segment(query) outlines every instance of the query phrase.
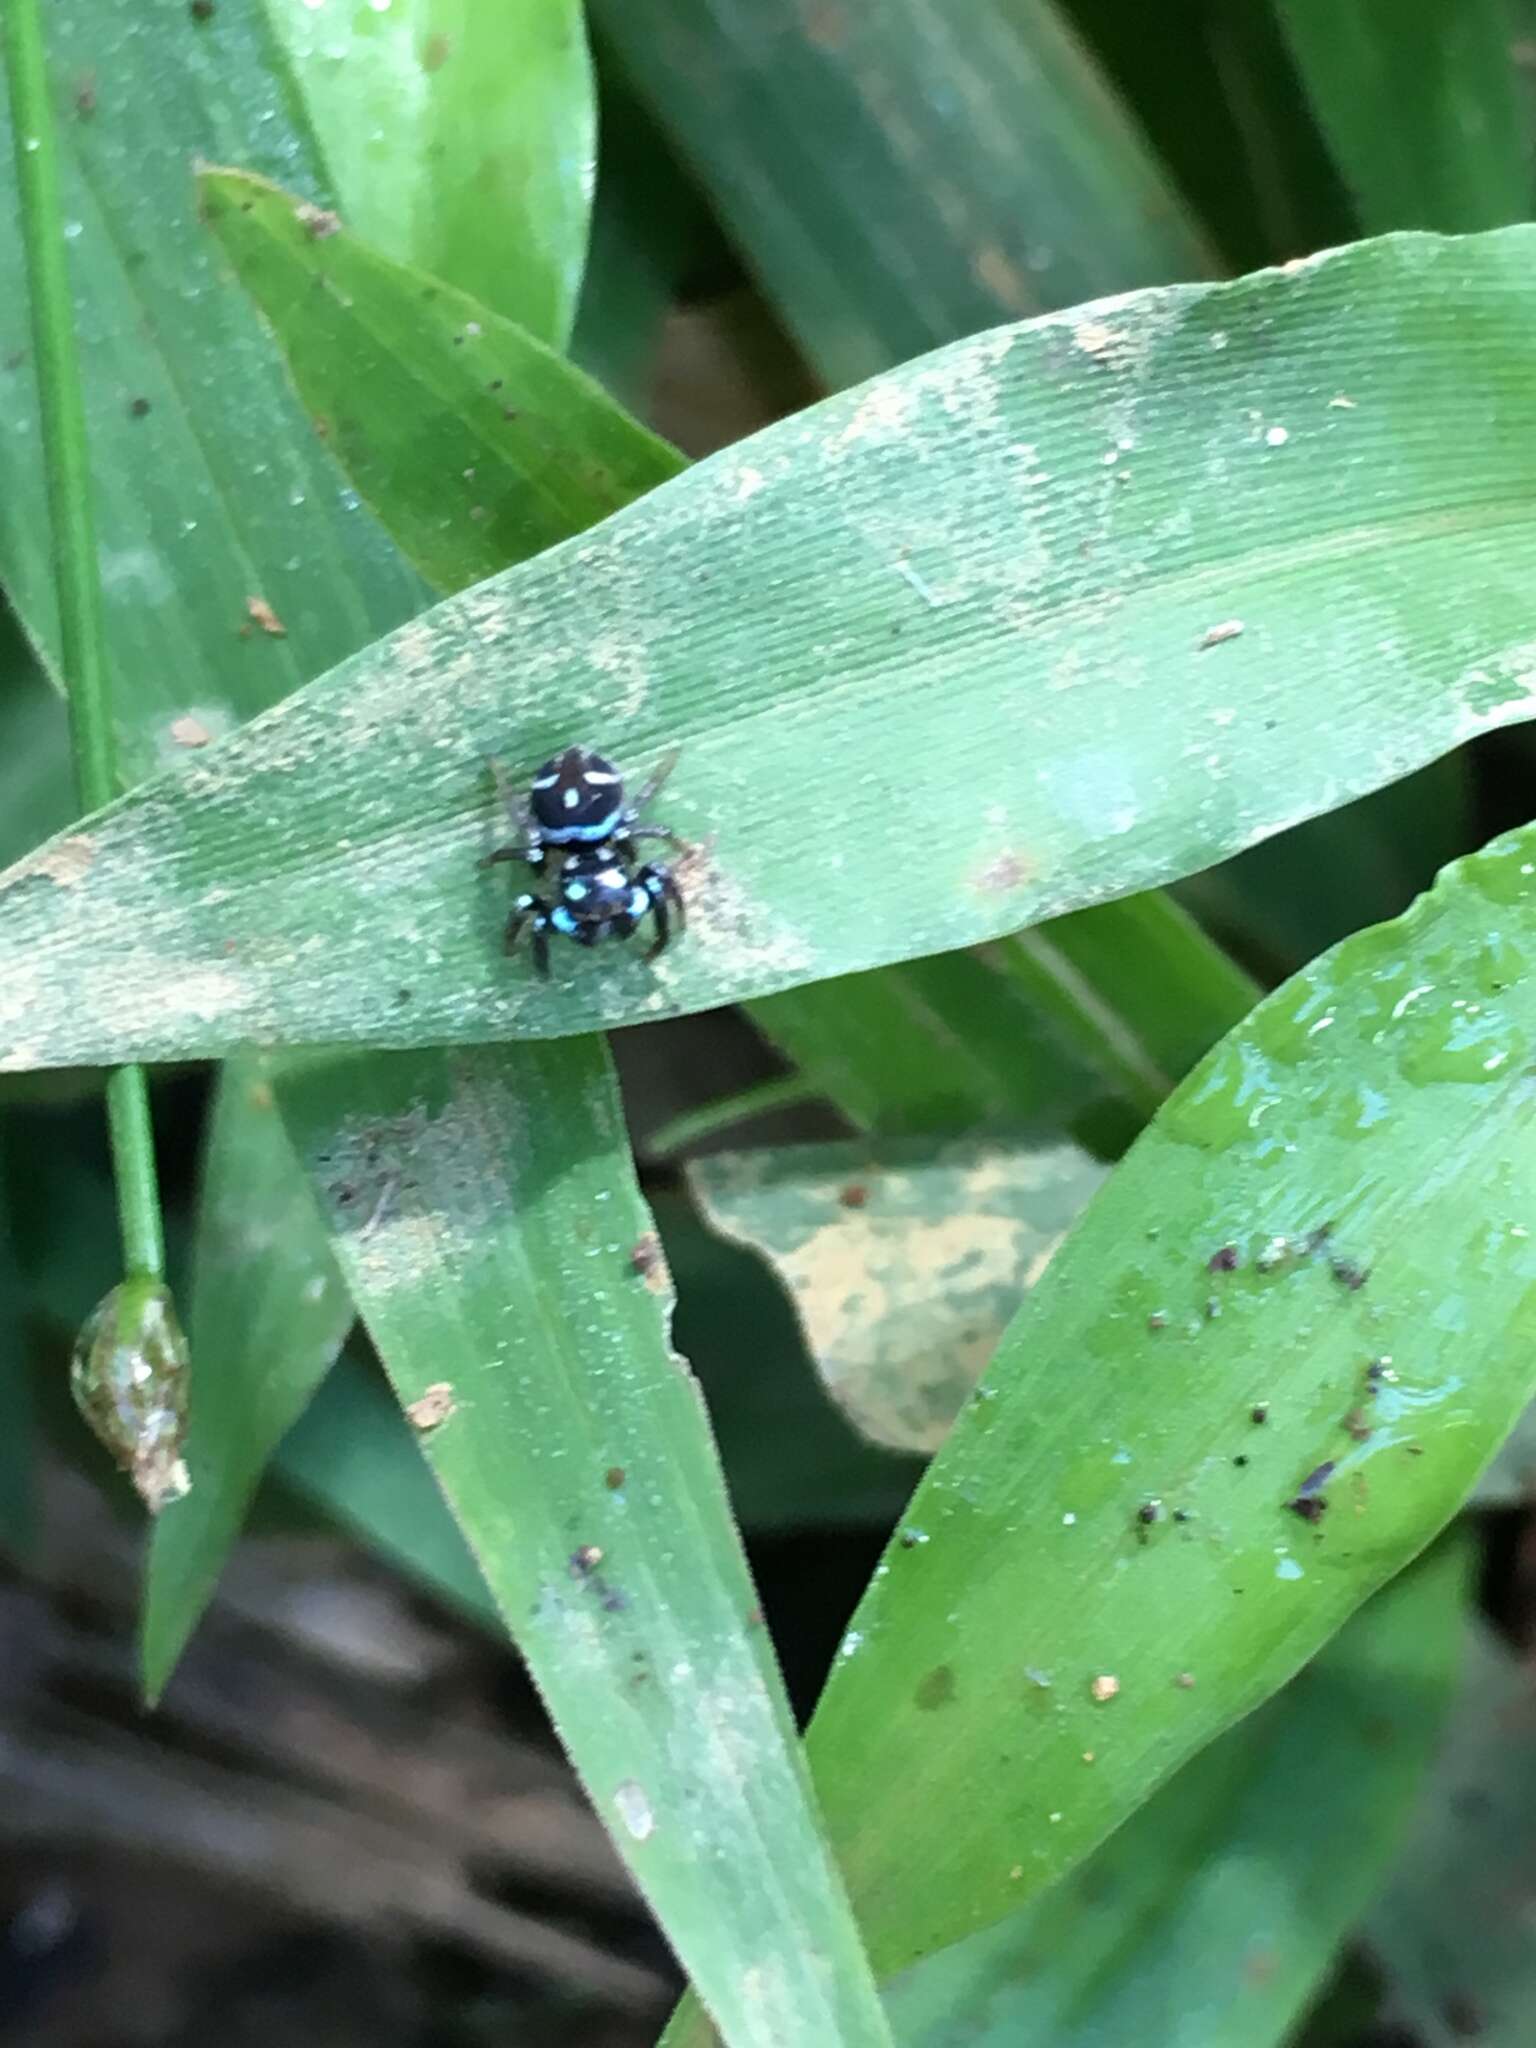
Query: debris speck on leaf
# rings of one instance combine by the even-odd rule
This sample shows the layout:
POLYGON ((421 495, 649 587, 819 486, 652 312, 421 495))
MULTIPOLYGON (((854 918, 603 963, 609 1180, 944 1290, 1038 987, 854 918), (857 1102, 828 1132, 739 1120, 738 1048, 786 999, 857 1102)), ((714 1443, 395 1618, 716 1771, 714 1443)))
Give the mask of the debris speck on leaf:
POLYGON ((595 1544, 585 1544, 576 1549, 570 1559, 570 1569, 573 1577, 584 1578, 590 1575, 603 1560, 604 1553, 601 1547, 595 1544))
POLYGON ((342 229, 342 222, 338 213, 303 201, 295 209, 295 217, 312 240, 322 240, 334 235, 342 229))
POLYGON ((1250 1411, 1250 1419, 1256 1425, 1262 1425, 1267 1422, 1269 1413, 1269 1403, 1256 1403, 1250 1411))
POLYGON ((420 1432, 427 1432, 437 1428, 455 1412, 456 1403, 453 1385, 447 1381, 431 1384, 418 1399, 407 1405, 405 1413, 412 1426, 420 1432))
POLYGON ((247 596, 246 609, 249 618, 263 632, 273 637, 286 637, 287 630, 271 605, 260 595, 247 596))
POLYGON ((1193 1674, 1186 1671, 1176 1675, 1174 1683, 1177 1688, 1185 1690, 1193 1689, 1195 1682, 1193 1674))
POLYGON ((199 748, 210 743, 214 736, 203 722, 191 714, 185 714, 174 719, 170 727, 171 738, 179 745, 188 748, 199 748))
POLYGON ((605 1474, 605 1485, 609 1491, 619 1491, 625 1483, 625 1468, 619 1465, 613 1465, 608 1468, 605 1474))
POLYGON ((1235 618, 1216 623, 1205 630, 1198 642, 1198 648, 1203 651, 1217 646, 1241 636, 1245 629, 1245 622, 1235 618))
POLYGON ((1272 425, 1265 432, 1265 443, 1274 449, 1284 445, 1289 441, 1289 430, 1280 425, 1272 425))
POLYGON ((1105 1703, 1115 1698, 1120 1693, 1120 1680, 1112 1674, 1101 1674, 1093 1678, 1090 1687, 1091 1696, 1097 1703, 1105 1703))
POLYGON ((868 1188, 862 1184, 854 1182, 846 1185, 839 1191, 838 1200, 842 1206, 852 1209, 862 1209, 868 1201, 868 1188))

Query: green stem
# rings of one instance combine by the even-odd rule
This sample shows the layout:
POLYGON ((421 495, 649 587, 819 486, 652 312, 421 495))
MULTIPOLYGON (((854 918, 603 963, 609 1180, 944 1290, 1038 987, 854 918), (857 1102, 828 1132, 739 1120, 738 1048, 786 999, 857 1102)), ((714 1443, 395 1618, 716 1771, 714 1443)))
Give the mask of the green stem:
MULTIPOLYGON (((91 499, 88 443, 65 250, 54 120, 38 0, 3 0, 3 43, 13 127, 58 601, 63 674, 66 681, 76 782, 82 811, 95 811, 117 794, 116 747, 111 714, 105 630, 91 499)), ((108 1077, 107 1099, 125 1263, 130 1273, 156 1279, 163 1276, 163 1238, 146 1083, 142 1068, 127 1066, 108 1077)))
POLYGON ((821 1090, 799 1073, 795 1073, 767 1080, 677 1115, 663 1123, 644 1144, 646 1155, 662 1159, 706 1138, 712 1137, 749 1119, 773 1111, 825 1099, 821 1090))

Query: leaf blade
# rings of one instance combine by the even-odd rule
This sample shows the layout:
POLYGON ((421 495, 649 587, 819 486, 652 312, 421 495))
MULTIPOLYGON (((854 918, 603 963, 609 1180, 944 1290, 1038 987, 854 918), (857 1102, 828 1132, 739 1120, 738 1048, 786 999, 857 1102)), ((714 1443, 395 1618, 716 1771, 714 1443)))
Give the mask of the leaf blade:
POLYGON ((813 1819, 803 1765, 730 1515, 702 1405, 688 1373, 666 1348, 663 1270, 632 1175, 603 1048, 594 1042, 452 1054, 347 1061, 349 1116, 338 1126, 326 1069, 302 1070, 283 1083, 283 1116, 322 1193, 338 1258, 428 1457, 594 1799, 729 2042, 768 2044, 801 2037, 880 2045, 889 2039, 833 1866, 813 1819), (580 1295, 589 1317, 579 1328, 567 1308, 580 1295))
POLYGON ((580 0, 511 0, 490 10, 457 0, 395 0, 394 6, 355 12, 347 24, 322 16, 304 0, 265 0, 265 8, 317 130, 350 224, 385 253, 435 273, 554 344, 568 337, 580 285, 595 172, 596 118, 590 63, 580 0))
POLYGON ((1523 527, 1532 515, 1522 359, 1531 303, 1527 229, 1460 242, 1397 237, 1245 281, 1131 298, 1104 317, 1050 320, 966 343, 815 409, 686 474, 587 535, 455 599, 224 744, 204 772, 129 799, 91 827, 92 868, 71 890, 42 894, 24 867, 1 889, 10 1065, 221 1050, 252 1035, 392 1044, 576 1032, 715 1004, 972 939, 1160 882, 1393 777, 1467 737, 1536 712, 1523 527), (498 956, 496 900, 474 868, 494 827, 484 754, 509 751, 521 769, 570 736, 590 722, 630 774, 681 744, 667 809, 706 852, 690 872, 698 934, 651 970, 604 961, 555 992, 532 986, 498 956), (979 508, 1017 504, 1016 421, 1027 408, 1039 442, 1054 401, 1071 484, 1048 494, 1053 535, 1090 516, 1104 548, 1087 578, 1075 545, 1040 588, 1009 523, 992 527, 979 508), (906 461, 916 419, 957 506, 925 568, 964 600, 935 606, 914 590, 894 640, 888 618, 919 483, 929 505, 938 477, 906 461), (1155 515, 1188 495, 1189 377, 1222 392, 1222 484, 1204 503, 1206 560, 1155 515), (1447 333, 1473 333, 1487 377, 1504 364, 1499 432, 1468 398, 1465 342, 1394 348, 1402 308, 1434 302, 1447 333), (1122 516, 1096 442, 1136 389, 1146 505, 1122 516), (916 758, 932 854, 910 872, 891 866, 883 842, 916 758), (894 689, 901 698, 884 770, 849 787, 840 767, 850 734, 872 735, 894 689), (1289 371, 1305 464, 1247 417, 1249 397, 1279 400, 1289 371), (1238 579, 1253 622, 1231 643, 1203 649, 1200 630, 1238 579), (435 972, 402 1003, 392 960, 427 942, 435 972), (1318 348, 1354 385, 1348 410, 1331 409, 1314 382, 1318 348), (220 897, 214 916, 187 904, 177 878, 190 858, 220 897), (1315 722, 1282 720, 1298 672, 1319 678, 1315 722), (844 839, 840 870, 804 859, 834 815, 844 839), (335 846, 337 799, 353 807, 373 846, 335 846), (1136 370, 1106 364, 1105 334, 1137 336, 1136 370), (1362 523, 1354 480, 1369 453, 1377 497, 1362 523), (698 580, 703 530, 731 573, 698 580), (1472 541, 1481 564, 1474 624, 1465 598, 1472 541), (124 940, 120 892, 131 885, 138 945, 124 940), (1226 479, 1239 458, 1253 469, 1235 508, 1226 479), (276 891, 254 871, 280 857, 291 884, 276 891), (822 481, 838 478, 839 525, 828 528, 822 481), (964 675, 968 717, 935 683, 964 675), (690 594, 659 613, 651 593, 668 583, 690 594), (777 592, 793 573, 798 602, 786 621, 777 592), (1162 698, 1155 724, 1139 712, 1147 684, 1162 698), (1031 629, 1022 639, 1012 606, 1028 595, 1031 629), (770 706, 756 686, 765 663, 777 677, 770 706), (1007 743, 1026 718, 1031 747, 1007 743))

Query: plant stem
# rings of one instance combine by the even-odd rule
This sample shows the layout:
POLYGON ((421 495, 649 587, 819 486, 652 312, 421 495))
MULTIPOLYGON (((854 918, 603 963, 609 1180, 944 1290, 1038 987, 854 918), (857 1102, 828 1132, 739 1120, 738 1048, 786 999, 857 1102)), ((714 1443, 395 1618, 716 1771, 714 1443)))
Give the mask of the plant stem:
MULTIPOLYGON (((66 683, 76 781, 82 811, 95 811, 117 794, 116 745, 111 714, 105 630, 91 499, 88 441, 66 259, 55 134, 39 0, 0 0, 0 18, 13 128, 50 516, 63 674, 66 683)), ((163 1233, 144 1069, 132 1066, 113 1071, 107 1081, 107 1102, 125 1266, 132 1275, 163 1278, 163 1233)))
POLYGON ((647 1140, 644 1149, 650 1157, 663 1158, 763 1114, 823 1099, 822 1092, 802 1075, 795 1073, 764 1081, 675 1116, 663 1123, 647 1140))

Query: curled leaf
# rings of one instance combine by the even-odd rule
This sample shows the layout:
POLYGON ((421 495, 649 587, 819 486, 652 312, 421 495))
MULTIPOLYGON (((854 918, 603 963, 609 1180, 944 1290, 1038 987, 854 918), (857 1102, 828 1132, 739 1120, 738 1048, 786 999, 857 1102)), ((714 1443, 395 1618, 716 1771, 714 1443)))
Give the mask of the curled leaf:
POLYGON ((92 1431, 130 1477, 151 1515, 188 1494, 190 1482, 182 1451, 185 1428, 189 1355, 169 1289, 158 1281, 130 1277, 111 1290, 84 1324, 77 1340, 71 1364, 71 1389, 75 1402, 92 1431))

